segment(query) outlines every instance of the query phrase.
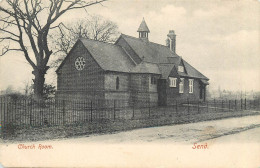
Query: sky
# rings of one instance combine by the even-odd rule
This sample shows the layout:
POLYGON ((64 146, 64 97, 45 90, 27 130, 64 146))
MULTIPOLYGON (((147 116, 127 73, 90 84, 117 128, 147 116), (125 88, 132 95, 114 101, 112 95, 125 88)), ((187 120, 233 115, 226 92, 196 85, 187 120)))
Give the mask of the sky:
MULTIPOLYGON (((166 36, 169 30, 174 30, 177 36, 176 45, 176 53, 210 79, 210 89, 214 90, 218 88, 235 91, 260 91, 260 37, 259 33, 260 27, 260 1, 254 0, 188 0, 181 1, 177 0, 111 0, 100 5, 91 6, 86 10, 75 10, 65 14, 59 19, 57 23, 62 22, 72 24, 79 19, 87 18, 91 15, 100 15, 116 23, 121 33, 133 36, 138 37, 137 30, 143 18, 144 18, 150 30, 149 40, 161 44, 165 44, 166 36)), ((32 69, 25 60, 21 53, 13 52, 0 58, 0 91, 11 85, 16 89, 23 89, 26 82, 31 82, 33 77, 31 73, 32 69)), ((52 70, 47 73, 46 79, 47 83, 56 85, 56 77, 54 71, 52 70)))

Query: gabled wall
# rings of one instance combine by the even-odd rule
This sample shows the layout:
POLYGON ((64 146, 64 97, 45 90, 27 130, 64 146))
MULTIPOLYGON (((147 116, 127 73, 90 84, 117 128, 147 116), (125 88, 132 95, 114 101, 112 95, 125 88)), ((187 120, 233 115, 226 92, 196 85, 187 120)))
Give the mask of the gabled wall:
POLYGON ((176 100, 180 102, 183 102, 188 100, 189 99, 191 101, 198 101, 203 99, 200 99, 200 86, 199 79, 192 78, 186 77, 180 77, 177 72, 177 68, 173 68, 169 75, 169 77, 172 77, 177 78, 177 83, 176 87, 170 87, 170 81, 168 77, 166 80, 166 87, 165 85, 166 91, 167 100, 166 104, 169 105, 174 105, 176 102, 176 100), (179 88, 180 78, 184 78, 184 91, 183 93, 179 93, 179 88), (194 79, 193 88, 193 93, 189 93, 189 79, 194 79))
POLYGON ((104 72, 91 55, 82 43, 82 42, 78 41, 68 55, 62 67, 57 72, 58 77, 57 92, 57 98, 67 99, 74 98, 82 99, 87 98, 85 99, 92 98, 103 98, 104 96, 103 89, 104 91, 104 72), (82 71, 78 71, 75 67, 75 59, 79 57, 79 56, 84 57, 86 61, 85 67, 82 71))

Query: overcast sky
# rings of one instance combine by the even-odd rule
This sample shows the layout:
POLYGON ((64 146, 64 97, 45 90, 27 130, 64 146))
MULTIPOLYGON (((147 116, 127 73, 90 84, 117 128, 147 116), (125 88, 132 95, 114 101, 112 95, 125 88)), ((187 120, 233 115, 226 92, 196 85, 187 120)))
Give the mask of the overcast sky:
MULTIPOLYGON (((72 11, 63 16, 59 21, 69 22, 88 17, 88 15, 98 14, 116 23, 119 27, 119 32, 133 36, 138 37, 137 30, 139 25, 144 17, 150 30, 149 40, 161 44, 165 44, 166 36, 169 30, 175 30, 177 37, 176 52, 192 65, 199 70, 210 79, 210 85, 211 89, 217 89, 220 85, 221 89, 234 90, 260 91, 260 37, 259 33, 260 27, 260 5, 259 1, 255 0, 240 1, 236 0, 221 1, 215 0, 187 0, 183 1, 165 0, 161 1, 157 0, 111 0, 100 5, 89 7, 87 13, 84 10, 72 11)), ((30 81, 33 77, 31 74, 31 68, 26 62, 21 53, 12 53, 0 58, 0 90, 5 89, 8 85, 12 85, 16 88, 21 88, 26 81, 30 81)), ((53 75, 52 71, 46 78, 48 83, 56 84, 56 79, 53 75)))

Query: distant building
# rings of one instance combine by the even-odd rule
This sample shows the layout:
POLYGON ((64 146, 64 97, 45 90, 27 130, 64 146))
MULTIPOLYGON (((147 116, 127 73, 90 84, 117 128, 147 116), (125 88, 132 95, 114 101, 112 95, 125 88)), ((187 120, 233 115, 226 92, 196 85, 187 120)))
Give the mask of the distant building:
POLYGON ((176 36, 173 30, 170 30, 166 40, 166 45, 150 42, 148 38, 150 31, 144 19, 138 29, 139 37, 137 38, 122 34, 114 44, 106 43, 83 38, 79 39, 56 71, 58 76, 57 93, 57 98, 68 99, 99 99, 103 100, 110 99, 119 99, 137 103, 143 101, 149 101, 161 105, 173 104, 177 100, 185 99, 196 100, 205 100, 206 96, 206 87, 209 79, 176 54, 176 36))

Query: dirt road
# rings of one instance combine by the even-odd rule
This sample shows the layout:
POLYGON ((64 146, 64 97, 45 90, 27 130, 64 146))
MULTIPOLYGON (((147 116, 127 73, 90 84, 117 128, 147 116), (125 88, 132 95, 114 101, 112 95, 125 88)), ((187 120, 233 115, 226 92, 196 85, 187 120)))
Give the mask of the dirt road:
POLYGON ((75 138, 56 140, 32 142, 20 143, 10 143, 0 144, 0 163, 4 166, 24 166, 28 167, 35 166, 55 166, 61 167, 65 166, 74 167, 165 167, 256 167, 260 165, 259 155, 260 157, 260 115, 255 116, 248 116, 244 117, 202 122, 187 124, 139 129, 130 131, 104 135, 93 135, 75 138), (194 149, 194 143, 203 145, 207 144, 207 149, 194 149))
MULTIPOLYGON (((220 120, 200 122, 196 123, 167 126, 156 127, 140 129, 129 131, 112 134, 100 135, 92 135, 85 137, 64 140, 64 142, 71 142, 69 143, 77 142, 81 142, 114 143, 118 144, 119 143, 134 143, 145 142, 168 143, 174 143, 176 142, 189 144, 191 143, 205 141, 211 139, 220 137, 232 134, 235 134, 244 131, 255 128, 260 127, 260 115, 256 116, 251 116, 236 118, 232 118, 220 120)), ((260 138, 260 134, 255 135, 260 138)), ((250 137, 247 138, 250 140, 250 137)))

